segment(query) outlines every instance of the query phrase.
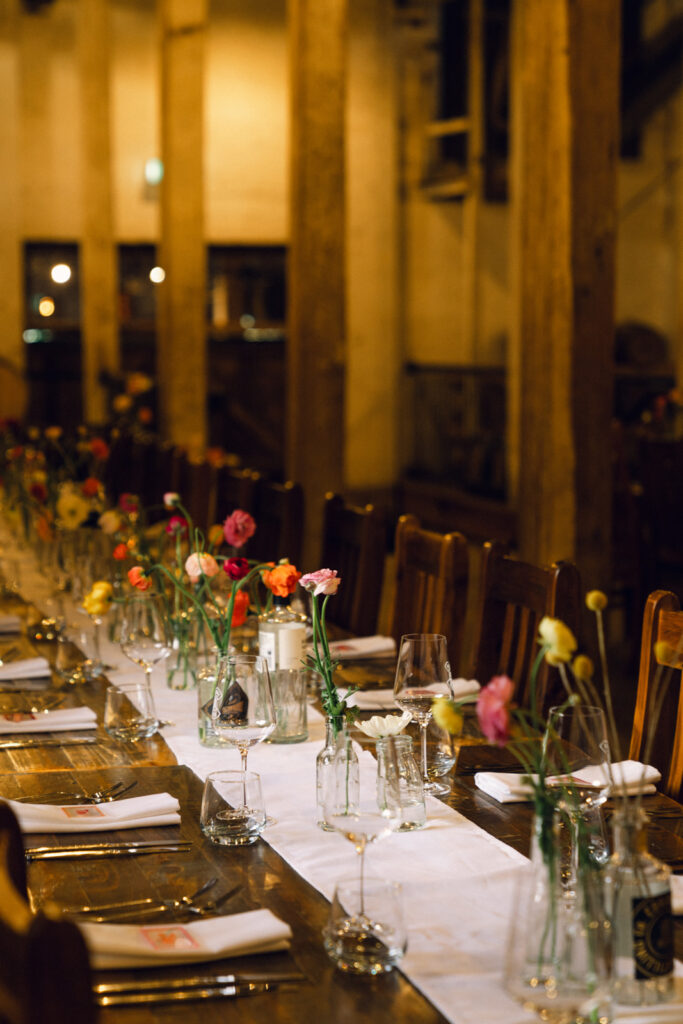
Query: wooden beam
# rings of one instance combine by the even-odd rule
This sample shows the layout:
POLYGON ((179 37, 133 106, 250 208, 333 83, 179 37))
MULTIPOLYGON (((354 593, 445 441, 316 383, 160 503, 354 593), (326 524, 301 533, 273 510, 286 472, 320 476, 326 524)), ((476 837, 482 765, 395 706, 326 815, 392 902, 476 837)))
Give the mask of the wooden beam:
POLYGON ((542 563, 565 557, 577 561, 586 586, 608 586, 610 571, 611 471, 610 432, 613 387, 614 287, 619 66, 619 0, 526 0, 513 6, 513 192, 515 225, 513 246, 516 310, 512 342, 510 407, 513 415, 511 477, 516 486, 522 558, 542 563))
POLYGON ((288 400, 287 474, 304 486, 307 521, 305 562, 310 566, 319 553, 323 495, 328 490, 339 490, 343 484, 345 319, 345 101, 347 0, 290 0, 289 13, 292 89, 291 158, 291 223, 290 227, 288 348, 287 352, 288 400))
POLYGON ((192 453, 203 453, 207 441, 206 264, 204 224, 203 171, 204 48, 208 14, 208 0, 160 0, 161 36, 161 131, 164 177, 161 186, 161 264, 167 276, 158 291, 158 334, 157 357, 162 432, 168 439, 186 447, 192 453))

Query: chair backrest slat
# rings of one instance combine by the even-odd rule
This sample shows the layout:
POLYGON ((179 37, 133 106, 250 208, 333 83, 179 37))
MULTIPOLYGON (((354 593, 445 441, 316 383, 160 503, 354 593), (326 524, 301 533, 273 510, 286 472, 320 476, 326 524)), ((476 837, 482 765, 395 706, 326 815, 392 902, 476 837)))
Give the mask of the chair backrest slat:
POLYGON ((336 569, 343 582, 334 600, 328 607, 328 616, 332 622, 356 635, 371 635, 376 632, 382 589, 386 551, 386 538, 384 516, 373 506, 358 507, 347 504, 339 494, 328 493, 325 499, 321 567, 336 569))

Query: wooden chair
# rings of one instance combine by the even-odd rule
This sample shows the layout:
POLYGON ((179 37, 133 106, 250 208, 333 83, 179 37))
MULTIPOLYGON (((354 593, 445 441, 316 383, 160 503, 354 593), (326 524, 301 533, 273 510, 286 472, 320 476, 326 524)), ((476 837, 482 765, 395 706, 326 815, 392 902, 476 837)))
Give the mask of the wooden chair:
POLYGON ((253 515, 255 506, 255 495, 259 474, 249 469, 239 469, 225 465, 218 468, 216 479, 216 505, 215 510, 216 522, 220 522, 237 509, 241 509, 253 515))
POLYGON ((642 488, 641 505, 642 560, 645 594, 653 591, 657 588, 664 588, 683 596, 683 541, 680 528, 680 511, 683 498, 683 439, 642 438, 639 449, 639 475, 642 488))
POLYGON ((385 520, 382 514, 371 504, 361 507, 347 505, 341 495, 328 493, 325 498, 321 566, 336 569, 344 584, 328 607, 328 617, 332 622, 356 635, 373 635, 376 631, 382 588, 386 550, 385 520))
POLYGON ((9 1024, 61 1024, 65 1021, 75 1024, 91 1024, 97 1019, 91 992, 91 982, 87 951, 83 937, 75 924, 63 918, 56 911, 54 918, 49 911, 32 914, 27 900, 26 877, 22 836, 14 814, 6 804, 0 804, 0 1019, 9 1024))
POLYGON ((304 494, 301 485, 293 482, 277 483, 261 478, 257 481, 253 513, 257 527, 255 534, 249 541, 246 547, 247 557, 260 560, 277 562, 280 558, 288 558, 291 563, 298 566, 302 550, 304 515, 304 494))
POLYGON ((108 499, 112 504, 116 504, 121 493, 130 490, 128 483, 130 472, 131 459, 133 440, 130 434, 126 432, 120 432, 110 439, 110 451, 104 471, 104 481, 108 499))
POLYGON ((469 558, 467 542, 461 533, 441 534, 422 529, 417 518, 412 515, 404 515, 399 518, 395 535, 396 577, 391 616, 391 634, 398 644, 402 635, 417 632, 441 633, 447 637, 452 672, 457 672, 461 661, 469 574, 469 558))
POLYGON ((215 511, 217 466, 206 459, 191 459, 187 460, 186 473, 186 490, 183 496, 185 506, 192 519, 194 526, 206 533, 209 526, 213 524, 215 511))
MULTIPOLYGON (((507 674, 516 684, 515 699, 520 706, 528 706, 531 670, 538 651, 537 636, 539 623, 543 615, 561 619, 578 638, 581 619, 581 584, 579 572, 573 563, 559 562, 547 567, 540 567, 514 558, 505 554, 501 545, 494 542, 483 544, 478 604, 475 616, 473 655, 468 675, 486 685, 494 675, 507 674)), ((546 711, 564 692, 558 672, 544 662, 539 672, 537 696, 539 711, 546 711)))
POLYGON ((639 676, 628 757, 639 761, 645 758, 663 774, 660 789, 678 801, 683 797, 683 679, 681 671, 683 664, 683 614, 678 597, 670 591, 659 590, 650 594, 646 601, 643 619, 639 676), (668 674, 659 676, 660 686, 665 686, 663 702, 655 727, 654 737, 649 753, 646 748, 654 701, 656 696, 653 692, 658 670, 668 674), (670 661, 659 660, 655 649, 658 641, 665 641, 678 655, 670 661))

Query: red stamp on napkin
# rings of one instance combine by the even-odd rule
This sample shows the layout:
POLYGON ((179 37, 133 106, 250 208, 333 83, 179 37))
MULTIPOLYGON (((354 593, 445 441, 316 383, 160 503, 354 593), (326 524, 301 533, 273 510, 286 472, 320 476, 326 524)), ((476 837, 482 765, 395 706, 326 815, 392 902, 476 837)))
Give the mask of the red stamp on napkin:
POLYGON ((201 946, 184 927, 178 925, 165 927, 161 926, 155 927, 144 927, 140 929, 140 933, 145 941, 154 949, 160 951, 178 951, 199 950, 201 946))
POLYGON ((81 818, 104 818, 106 816, 100 808, 94 805, 67 806, 59 809, 70 819, 81 818))
POLYGON ((16 712, 8 714, 2 716, 2 720, 11 723, 16 723, 35 720, 37 716, 31 713, 16 712))

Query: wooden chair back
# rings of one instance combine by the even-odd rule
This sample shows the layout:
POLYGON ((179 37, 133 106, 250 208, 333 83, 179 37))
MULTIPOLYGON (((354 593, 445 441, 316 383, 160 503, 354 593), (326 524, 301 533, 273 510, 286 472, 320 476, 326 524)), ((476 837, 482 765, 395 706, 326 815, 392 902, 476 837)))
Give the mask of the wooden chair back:
POLYGON ((187 462, 186 471, 186 488, 185 493, 181 495, 183 503, 192 519, 194 526, 205 534, 214 521, 216 498, 216 483, 217 469, 215 465, 207 460, 190 458, 187 462))
POLYGON ((112 504, 116 504, 122 492, 131 490, 128 482, 130 474, 133 440, 130 434, 126 432, 120 432, 110 440, 110 450, 104 472, 104 481, 108 499, 112 504))
POLYGON ((325 496, 321 567, 336 569, 343 582, 333 602, 329 603, 327 614, 330 621, 358 636, 372 635, 376 632, 382 589, 386 551, 385 517, 371 504, 361 507, 347 505, 341 495, 329 493, 325 496))
POLYGON ((683 500, 683 439, 643 438, 640 443, 639 458, 639 475, 642 494, 640 499, 641 513, 641 529, 643 540, 642 563, 646 593, 660 587, 679 592, 683 591, 683 539, 680 528, 680 511, 683 500))
POLYGON ((281 484, 261 478, 257 481, 253 515, 256 521, 256 532, 246 545, 247 557, 260 560, 276 562, 282 558, 286 558, 298 568, 302 550, 304 517, 304 497, 302 485, 289 481, 281 484))
POLYGON ((22 835, 14 814, 6 804, 0 804, 0 1019, 8 1024, 62 1024, 63 1020, 75 1024, 93 1024, 96 1018, 91 989, 91 982, 87 951, 83 937, 75 924, 65 919, 56 911, 54 918, 49 912, 32 914, 27 899, 22 835))
POLYGON ((391 615, 391 634, 398 645, 402 635, 415 632, 438 633, 446 636, 452 672, 457 673, 461 661, 469 575, 469 558, 467 542, 464 536, 457 532, 442 534, 422 529, 417 518, 412 515, 402 515, 398 521, 395 538, 396 576, 391 615))
POLYGON ((216 507, 215 512, 216 522, 221 522, 236 509, 241 509, 254 515, 256 486, 260 475, 251 469, 238 469, 225 465, 218 468, 216 480, 216 507))
POLYGON ((636 701, 629 748, 629 757, 636 760, 646 759, 663 774, 659 788, 678 801, 683 797, 683 679, 681 671, 683 664, 683 614, 678 597, 672 592, 660 590, 650 594, 646 601, 643 618, 640 664, 636 701), (668 660, 662 658, 662 651, 656 644, 663 640, 677 655, 668 660), (659 713, 655 712, 656 722, 652 716, 658 702, 658 691, 662 698, 659 713), (648 735, 651 725, 654 730, 652 742, 648 745, 648 735))
MULTIPOLYGON (((529 707, 531 670, 539 649, 537 640, 539 621, 545 616, 561 619, 578 639, 581 619, 581 582, 577 567, 571 562, 559 562, 545 568, 516 559, 504 553, 503 547, 494 541, 483 544, 478 605, 475 614, 473 654, 468 675, 485 685, 495 675, 506 674, 516 683, 515 700, 520 706, 529 707)), ((544 662, 538 674, 537 707, 542 714, 563 695, 563 689, 559 673, 544 662)))

